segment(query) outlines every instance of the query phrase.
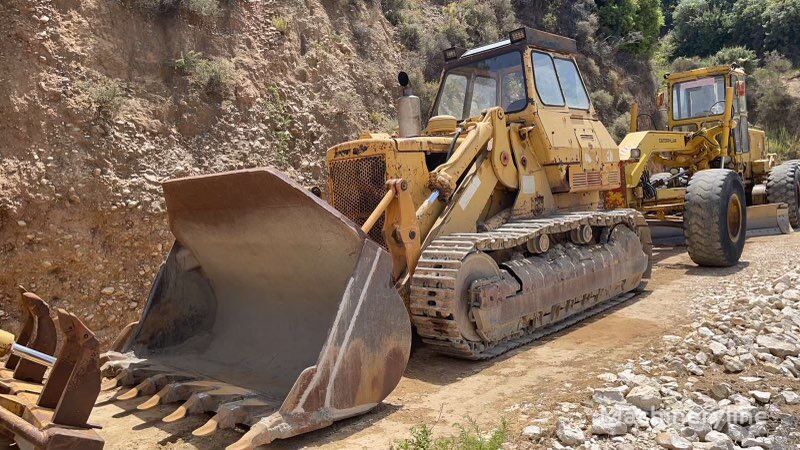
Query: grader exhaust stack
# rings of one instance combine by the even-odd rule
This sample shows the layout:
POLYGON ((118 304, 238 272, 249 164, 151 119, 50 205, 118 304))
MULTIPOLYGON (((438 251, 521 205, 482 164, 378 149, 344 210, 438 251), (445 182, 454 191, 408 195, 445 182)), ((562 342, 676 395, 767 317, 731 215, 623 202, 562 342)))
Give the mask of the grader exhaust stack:
POLYGON ((107 355, 106 374, 115 377, 104 385, 106 389, 121 385, 137 385, 117 398, 126 399, 144 395, 150 397, 138 407, 144 409, 166 402, 185 402, 163 420, 175 421, 190 413, 212 412, 217 414, 194 434, 201 435, 240 424, 251 426, 249 433, 230 448, 248 448, 331 425, 334 421, 362 413, 377 405, 394 389, 404 371, 410 351, 411 329, 406 309, 391 280, 392 267, 390 255, 341 214, 282 175, 267 168, 172 180, 164 184, 170 226, 176 241, 153 286, 141 320, 131 332, 120 353, 107 355))

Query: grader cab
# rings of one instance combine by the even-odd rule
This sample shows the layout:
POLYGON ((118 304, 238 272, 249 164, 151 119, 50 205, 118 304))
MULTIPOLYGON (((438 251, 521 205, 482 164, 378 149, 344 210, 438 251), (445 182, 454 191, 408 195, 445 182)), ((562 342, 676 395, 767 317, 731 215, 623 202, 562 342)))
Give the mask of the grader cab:
POLYGON ((610 207, 629 206, 643 212, 654 229, 654 235, 673 234, 668 230, 674 230, 683 235, 691 258, 701 266, 731 266, 740 259, 747 234, 786 233, 800 225, 797 163, 792 161, 778 165, 774 154, 768 153, 764 132, 749 126, 747 108, 745 73, 739 66, 732 65, 698 69, 665 75, 666 91, 659 94, 657 103, 667 111, 667 130, 638 131, 639 115, 635 106, 632 111, 631 132, 620 142, 620 152, 624 168, 625 188, 606 195, 606 205, 610 207))

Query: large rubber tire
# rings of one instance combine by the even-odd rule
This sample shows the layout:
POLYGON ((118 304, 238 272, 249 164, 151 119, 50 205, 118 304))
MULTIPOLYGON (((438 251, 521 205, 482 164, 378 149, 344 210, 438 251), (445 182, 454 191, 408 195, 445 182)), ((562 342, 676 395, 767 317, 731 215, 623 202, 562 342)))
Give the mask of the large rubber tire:
POLYGON ((788 211, 790 223, 793 228, 800 228, 800 161, 794 160, 785 162, 771 169, 769 173, 766 186, 767 200, 770 203, 786 203, 788 206, 788 211))
POLYGON ((735 172, 725 169, 710 169, 697 172, 690 179, 685 196, 684 225, 684 233, 689 255, 694 262, 700 266, 727 267, 735 265, 739 260, 743 251, 746 235, 746 200, 744 187, 740 178, 735 172))

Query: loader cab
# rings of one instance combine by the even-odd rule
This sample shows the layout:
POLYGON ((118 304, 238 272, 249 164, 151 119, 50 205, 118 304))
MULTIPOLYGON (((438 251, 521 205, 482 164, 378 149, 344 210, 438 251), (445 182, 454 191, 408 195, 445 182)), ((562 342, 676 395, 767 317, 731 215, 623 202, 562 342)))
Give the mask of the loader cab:
POLYGON ((674 131, 693 132, 703 128, 710 128, 721 124, 726 107, 732 109, 733 113, 732 117, 736 124, 731 133, 733 146, 737 154, 750 153, 750 142, 746 95, 745 73, 739 66, 732 65, 697 69, 689 71, 666 75, 666 101, 668 125, 669 129, 674 131), (733 89, 733 105, 726 105, 725 93, 728 87, 733 89))
POLYGON ((445 64, 437 96, 429 116, 451 116, 460 121, 478 117, 487 108, 501 106, 512 121, 528 121, 538 109, 557 109, 580 115, 594 115, 586 88, 574 59, 577 49, 575 40, 529 28, 521 28, 511 32, 506 40, 470 50, 451 48, 444 51, 445 64))

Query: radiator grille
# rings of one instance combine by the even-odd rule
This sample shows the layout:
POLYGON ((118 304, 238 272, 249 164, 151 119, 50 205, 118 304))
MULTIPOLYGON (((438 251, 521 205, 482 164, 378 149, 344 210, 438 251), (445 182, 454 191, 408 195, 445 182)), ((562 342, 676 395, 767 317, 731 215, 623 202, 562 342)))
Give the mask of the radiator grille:
MULTIPOLYGON (((372 156, 360 158, 330 161, 330 203, 340 212, 359 225, 363 224, 376 207, 386 192, 386 164, 383 156, 372 156)), ((369 237, 385 247, 382 232, 384 219, 382 215, 369 233, 369 237)))

